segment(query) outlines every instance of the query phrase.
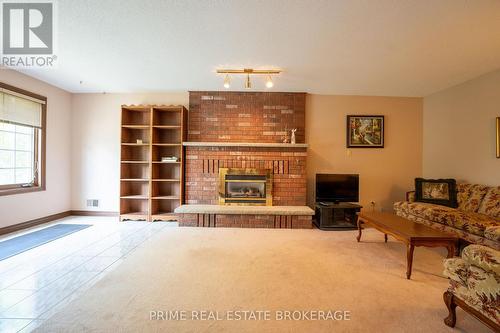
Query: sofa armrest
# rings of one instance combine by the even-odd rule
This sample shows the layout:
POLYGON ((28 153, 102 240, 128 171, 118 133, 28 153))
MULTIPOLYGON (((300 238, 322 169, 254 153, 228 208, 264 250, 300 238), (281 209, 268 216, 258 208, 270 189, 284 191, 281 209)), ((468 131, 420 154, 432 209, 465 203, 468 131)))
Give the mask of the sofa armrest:
POLYGON ((468 266, 463 259, 459 258, 450 258, 444 260, 444 275, 453 280, 465 286, 467 285, 468 266))
POLYGON ((411 202, 415 202, 415 191, 410 191, 406 192, 406 201, 411 202))
POLYGON ((496 226, 492 226, 488 227, 487 226, 484 232, 485 238, 492 240, 496 242, 500 242, 500 225, 496 226))
POLYGON ((480 245, 468 245, 462 252, 462 258, 466 264, 479 267, 480 268, 487 272, 491 272, 499 276, 500 276, 500 251, 498 251, 488 247, 480 245))

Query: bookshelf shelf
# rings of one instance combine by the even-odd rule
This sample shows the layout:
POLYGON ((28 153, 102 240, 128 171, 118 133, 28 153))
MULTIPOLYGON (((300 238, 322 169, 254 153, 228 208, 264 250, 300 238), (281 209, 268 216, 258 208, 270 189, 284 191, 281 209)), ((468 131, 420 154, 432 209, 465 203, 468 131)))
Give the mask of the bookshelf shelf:
POLYGON ((149 129, 149 125, 122 125, 122 128, 135 129, 149 129))
POLYGON ((123 105, 121 111, 121 163, 120 186, 120 220, 171 221, 178 219, 173 212, 183 201, 183 194, 184 166, 183 162, 184 149, 182 145, 186 138, 186 124, 187 110, 182 106, 136 105, 123 105), (178 161, 161 162, 164 157, 176 157, 178 161))
POLYGON ((121 199, 148 199, 148 196, 138 195, 132 195, 128 196, 122 196, 121 199))
POLYGON ((153 128, 164 129, 179 129, 182 127, 180 126, 161 125, 156 125, 152 127, 155 127, 153 128))
POLYGON ((179 182, 182 180, 178 179, 154 179, 151 181, 156 182, 179 182))

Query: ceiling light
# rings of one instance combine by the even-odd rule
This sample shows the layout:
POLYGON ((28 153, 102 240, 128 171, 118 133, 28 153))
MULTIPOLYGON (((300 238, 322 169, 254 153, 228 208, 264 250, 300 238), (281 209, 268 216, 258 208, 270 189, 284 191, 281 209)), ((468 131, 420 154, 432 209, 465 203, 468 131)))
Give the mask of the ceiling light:
POLYGON ((226 74, 225 78, 224 79, 224 88, 229 89, 230 87, 230 79, 229 74, 226 74))
POLYGON ((251 84, 250 76, 248 73, 247 76, 245 83, 245 87, 246 89, 250 89, 252 87, 251 84))
POLYGON ((252 88, 252 84, 251 80, 250 75, 267 75, 266 83, 265 84, 267 88, 271 88, 275 85, 272 79, 272 75, 276 75, 281 73, 282 71, 278 69, 256 69, 247 68, 243 69, 218 69, 215 71, 219 74, 225 74, 224 81, 224 87, 229 90, 230 86, 230 79, 229 74, 239 74, 246 75, 244 86, 247 90, 252 88))
POLYGON ((272 75, 268 75, 268 77, 266 81, 266 87, 268 88, 272 88, 274 84, 273 83, 271 76, 272 75))

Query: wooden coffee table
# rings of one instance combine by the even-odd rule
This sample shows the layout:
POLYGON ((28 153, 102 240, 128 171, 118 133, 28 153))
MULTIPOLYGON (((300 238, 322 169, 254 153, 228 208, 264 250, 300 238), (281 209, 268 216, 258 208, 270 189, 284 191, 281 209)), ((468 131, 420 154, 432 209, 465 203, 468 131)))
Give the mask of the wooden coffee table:
POLYGON ((360 242, 362 233, 363 225, 368 225, 384 233, 385 242, 387 242, 387 235, 390 235, 407 245, 407 271, 406 273, 407 279, 410 279, 412 268, 414 246, 441 247, 446 247, 448 251, 448 258, 453 257, 459 239, 456 235, 436 230, 429 227, 389 213, 373 212, 362 212, 358 214, 358 222, 357 222, 359 233, 356 240, 360 242))

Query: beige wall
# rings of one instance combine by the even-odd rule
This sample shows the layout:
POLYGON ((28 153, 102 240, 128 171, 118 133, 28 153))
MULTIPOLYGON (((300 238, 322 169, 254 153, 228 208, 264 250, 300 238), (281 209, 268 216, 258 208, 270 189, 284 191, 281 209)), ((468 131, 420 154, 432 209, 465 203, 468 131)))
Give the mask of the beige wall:
POLYGON ((120 112, 122 104, 180 104, 188 107, 188 92, 174 93, 124 94, 74 94, 72 100, 72 151, 71 155, 72 163, 72 185, 71 208, 75 210, 88 210, 111 211, 117 212, 119 208, 120 143, 120 112), (86 199, 100 199, 100 204, 99 208, 87 208, 86 199))
MULTIPOLYGON (((378 208, 391 209, 393 201, 402 199, 405 191, 411 189, 415 176, 421 176, 422 136, 422 100, 418 98, 403 98, 308 95, 306 111, 306 142, 310 143, 308 162, 309 203, 313 202, 315 172, 348 173, 359 173, 361 177, 361 202, 368 207, 370 201, 375 201, 378 208), (345 147, 345 123, 347 114, 384 114, 386 118, 386 149, 350 149, 351 157, 345 147)), ((188 93, 180 93, 134 94, 74 94, 72 102, 72 198, 71 207, 75 210, 90 210, 85 205, 86 199, 100 199, 100 206, 95 210, 119 211, 119 165, 120 147, 119 142, 120 104, 145 104, 164 103, 181 104, 188 107, 188 93)))
POLYGON ((46 191, 6 196, 0 196, 0 227, 3 227, 61 212, 68 211, 70 207, 71 188, 70 177, 71 168, 70 151, 71 133, 70 129, 71 103, 71 94, 55 87, 12 70, 0 69, 0 81, 47 97, 47 130, 46 153, 46 191))
POLYGON ((393 201, 403 200, 405 192, 413 188, 414 178, 422 175, 422 98, 416 98, 316 95, 308 95, 306 103, 306 142, 310 144, 307 163, 308 183, 308 201, 310 205, 314 202, 315 178, 315 173, 356 173, 360 175, 360 202, 366 208, 371 207, 370 202, 374 201, 377 210, 391 210, 393 201), (346 118, 347 114, 385 115, 385 149, 346 149, 346 118))
MULTIPOLYGON (((308 160, 308 204, 314 203, 314 174, 319 173, 360 173, 360 201, 368 209, 372 200, 378 209, 390 210, 394 201, 402 199, 405 192, 413 187, 413 179, 418 176, 435 177, 453 177, 463 181, 500 185, 500 159, 495 159, 495 117, 500 116, 500 70, 422 99, 415 98, 317 95, 308 95, 306 103, 306 140, 310 145, 308 160), (347 114, 385 114, 386 128, 385 149, 349 149, 345 148, 346 132, 346 118, 347 114)), ((27 194, 0 197, 1 227, 68 210, 87 210, 85 199, 100 199, 100 205, 96 210, 119 211, 120 104, 159 104, 166 103, 188 105, 188 93, 106 94, 72 94, 14 71, 1 70, 0 81, 29 90, 48 97, 47 170, 47 191, 27 194)))
POLYGON ((500 116, 500 70, 498 70, 424 98, 424 140, 423 171, 425 177, 434 178, 454 178, 461 182, 479 183, 489 185, 500 185, 500 159, 496 159, 495 142, 495 119, 500 116))
MULTIPOLYGON (((68 210, 90 210, 86 206, 86 199, 100 199, 100 206, 95 210, 106 211, 119 211, 120 104, 180 104, 188 106, 188 93, 110 94, 72 94, 13 71, 1 71, 1 81, 47 96, 49 100, 47 150, 47 178, 48 186, 46 192, 0 197, 1 227, 68 210)), ((316 172, 335 173, 359 173, 361 178, 361 202, 368 208, 371 201, 375 201, 378 208, 391 209, 393 201, 401 199, 406 191, 412 187, 413 178, 422 174, 422 101, 418 98, 308 95, 306 111, 306 140, 310 145, 308 161, 308 203, 314 202, 314 176, 316 172), (386 147, 382 149, 345 149, 345 123, 347 114, 382 114, 386 116, 386 147)))

